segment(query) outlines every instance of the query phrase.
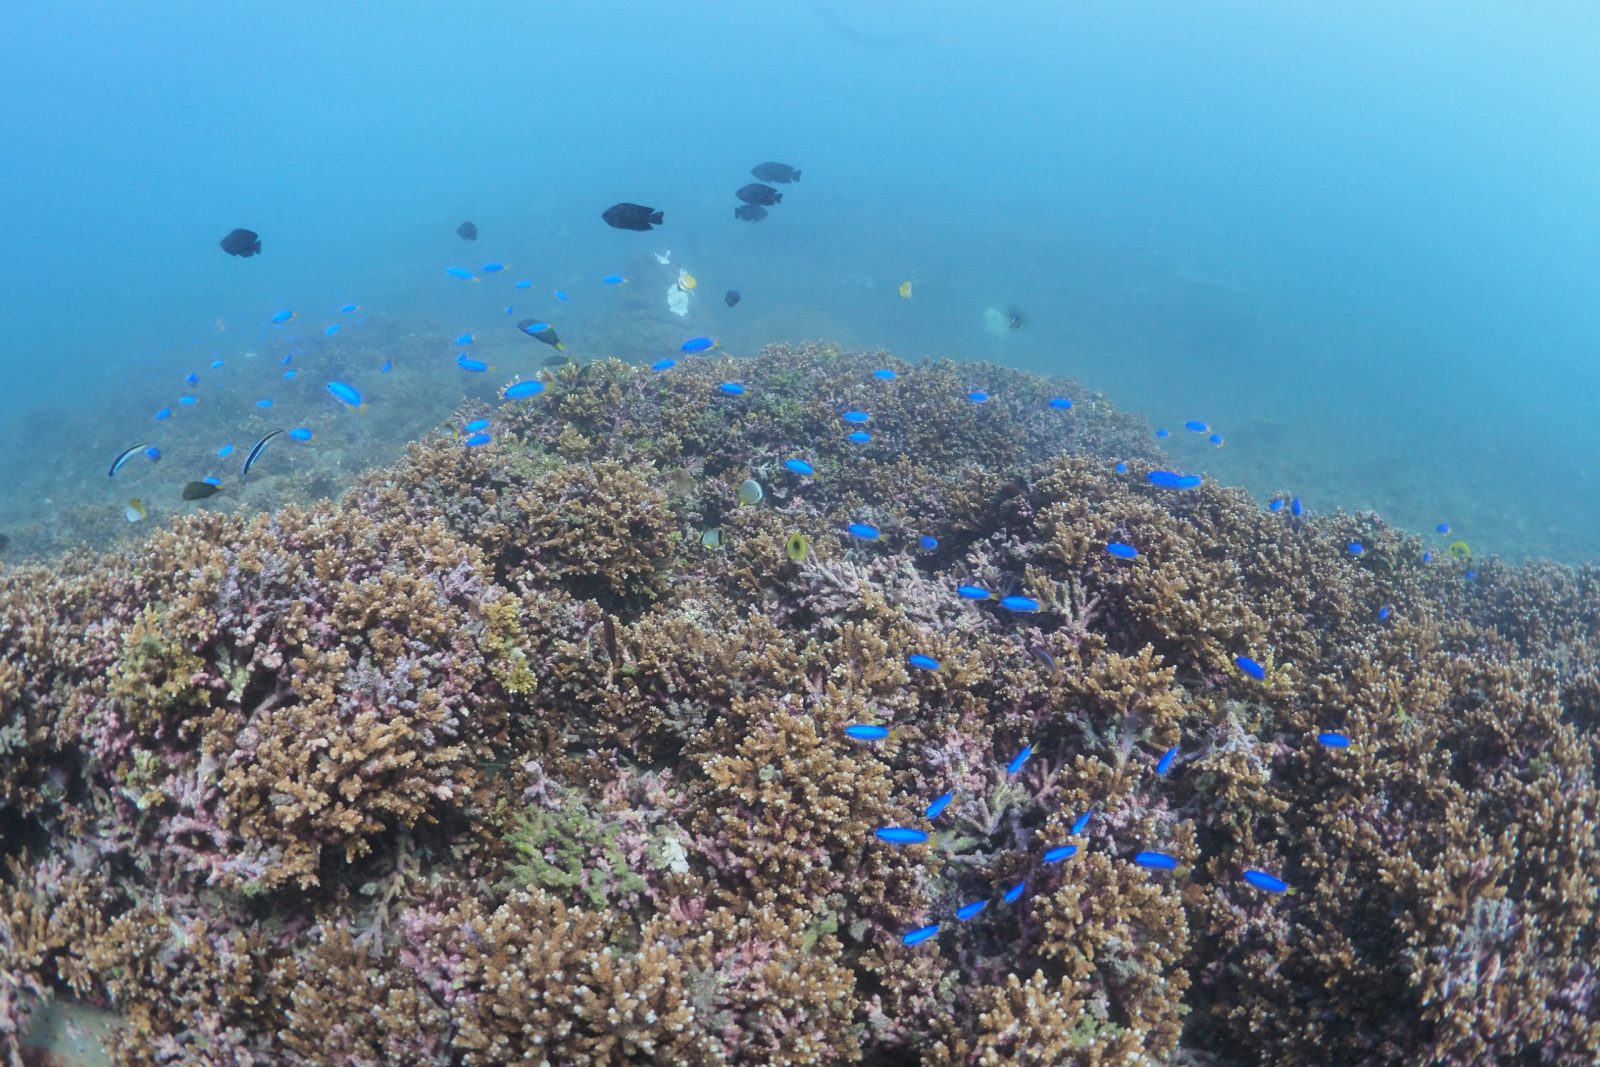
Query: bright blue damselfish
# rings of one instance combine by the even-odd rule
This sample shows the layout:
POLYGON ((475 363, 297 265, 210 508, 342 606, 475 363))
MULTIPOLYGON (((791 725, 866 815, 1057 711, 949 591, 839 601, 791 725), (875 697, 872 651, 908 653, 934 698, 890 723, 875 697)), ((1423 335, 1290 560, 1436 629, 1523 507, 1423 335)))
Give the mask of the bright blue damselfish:
POLYGON ((1160 759, 1156 767, 1155 772, 1158 776, 1165 776, 1170 769, 1178 753, 1178 746, 1174 745, 1160 759))
POLYGON ((1143 851, 1136 854, 1133 858, 1133 862, 1148 869, 1161 870, 1174 870, 1178 865, 1177 861, 1170 855, 1157 851, 1143 851))
POLYGON ((1000 605, 1007 610, 1020 613, 1031 613, 1040 611, 1040 605, 1038 601, 1028 597, 1015 595, 1006 597, 1000 600, 1000 605))
POLYGON ((930 671, 936 671, 940 669, 940 662, 936 659, 925 654, 913 653, 906 658, 911 666, 930 671))
POLYGON ((872 435, 864 431, 856 431, 847 435, 847 440, 853 443, 865 443, 872 440, 872 435))
POLYGON ((470 433, 480 431, 488 428, 489 424, 489 420, 485 418, 480 418, 467 422, 463 428, 464 431, 470 433))
POLYGON ((976 600, 989 600, 992 595, 988 589, 974 585, 961 585, 957 587, 958 595, 965 599, 976 600))
POLYGON ((859 740, 880 740, 886 738, 889 733, 888 729, 880 725, 866 724, 852 724, 844 727, 844 733, 851 738, 859 740))
POLYGON ((719 391, 726 395, 734 396, 743 395, 747 392, 742 384, 734 382, 724 382, 719 385, 719 391))
POLYGON ((936 550, 939 546, 939 542, 937 538, 924 534, 919 536, 918 541, 919 548, 924 551, 931 552, 936 550))
POLYGON ((1190 489, 1198 487, 1202 484, 1202 478, 1198 475, 1185 475, 1170 471, 1162 470, 1151 470, 1147 476, 1149 481, 1157 487, 1178 490, 1190 489))
POLYGON ((854 410, 844 412, 841 416, 842 420, 848 423, 859 424, 866 424, 869 420, 870 416, 865 412, 854 410))
POLYGON ((485 445, 492 441, 492 435, 485 432, 480 432, 470 435, 464 439, 464 444, 469 447, 475 447, 485 445))
POLYGON ((1053 397, 1048 402, 1048 406, 1054 409, 1061 410, 1067 410, 1073 408, 1073 403, 1069 398, 1063 397, 1053 397))
POLYGON ((938 924, 932 924, 912 931, 904 935, 902 939, 903 943, 908 946, 914 946, 935 937, 939 932, 940 928, 938 924))
POLYGON ((1015 775, 1022 769, 1031 757, 1034 750, 1032 744, 1024 746, 1006 767, 1007 775, 1015 775))
POLYGON ((470 358, 464 355, 458 355, 456 360, 457 366, 466 371, 477 373, 485 372, 489 369, 488 364, 482 361, 470 358))
POLYGON ((1070 833, 1075 836, 1083 833, 1091 820, 1092 815, 1092 811, 1083 813, 1073 824, 1070 833))
POLYGON ((1076 854, 1079 846, 1073 845, 1064 845, 1046 851, 1043 855, 1043 863, 1052 864, 1060 862, 1076 854))
POLYGON ((1289 887, 1286 882, 1271 874, 1259 870, 1247 869, 1242 872, 1243 879, 1252 886, 1265 892, 1277 894, 1286 892, 1289 887))
POLYGON ((1025 881, 1017 883, 1009 889, 1007 891, 1002 898, 1005 903, 1013 903, 1022 896, 1025 889, 1025 881))
POLYGON ((958 920, 967 921, 977 916, 987 907, 987 901, 981 900, 967 904, 956 910, 955 915, 958 920))
POLYGON ((872 371, 872 376, 881 380, 895 380, 898 374, 892 369, 884 368, 872 371))
POLYGON ((967 399, 976 404, 986 403, 989 399, 989 394, 981 390, 975 390, 967 393, 967 399))
POLYGON ((1259 662, 1248 656, 1237 656, 1234 661, 1240 670, 1256 680, 1265 680, 1265 669, 1259 662))
POLYGON ((536 395, 543 392, 547 386, 543 381, 532 379, 519 382, 506 387, 503 394, 504 399, 518 399, 536 395))
POLYGON ((815 472, 811 464, 802 459, 794 458, 784 460, 784 466, 792 473, 802 476, 812 476, 815 472))
POLYGON ((852 523, 847 526, 847 531, 854 537, 865 540, 878 540, 881 535, 879 530, 873 525, 862 523, 852 523))
POLYGON ((1129 560, 1138 558, 1139 554, 1137 549, 1125 543, 1117 542, 1106 543, 1106 552, 1115 557, 1129 560))
POLYGON ((306 427, 296 427, 288 431, 288 435, 291 439, 303 442, 312 440, 313 436, 313 431, 306 427))
POLYGON ((886 842, 897 844, 911 844, 927 842, 929 834, 924 831, 907 827, 890 826, 877 828, 873 833, 880 839, 886 842))
POLYGON ((1350 738, 1342 733, 1333 731, 1321 732, 1317 737, 1318 742, 1327 747, 1334 748, 1348 748, 1351 744, 1350 738))
POLYGON ((664 357, 654 362, 651 366, 651 370, 658 373, 669 369, 677 365, 677 361, 669 357, 664 357))
POLYGON ((711 338, 706 336, 699 336, 687 340, 680 345, 680 350, 686 354, 694 354, 707 351, 715 345, 715 341, 711 338))
POLYGON ((925 817, 930 820, 937 818, 953 802, 953 793, 946 792, 930 803, 925 810, 925 817))

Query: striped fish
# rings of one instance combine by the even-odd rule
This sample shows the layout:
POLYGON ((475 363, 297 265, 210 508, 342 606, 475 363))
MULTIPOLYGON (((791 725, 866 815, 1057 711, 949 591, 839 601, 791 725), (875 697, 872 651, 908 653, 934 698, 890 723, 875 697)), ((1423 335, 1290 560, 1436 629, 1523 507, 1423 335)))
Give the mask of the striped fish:
POLYGON ((108 476, 114 477, 123 466, 135 455, 150 446, 146 443, 138 443, 126 449, 116 457, 108 472, 108 476))
POLYGON ((269 433, 259 440, 250 450, 245 460, 241 473, 241 477, 248 474, 254 464, 260 456, 269 442, 278 435, 282 434, 284 430, 280 428, 269 433))

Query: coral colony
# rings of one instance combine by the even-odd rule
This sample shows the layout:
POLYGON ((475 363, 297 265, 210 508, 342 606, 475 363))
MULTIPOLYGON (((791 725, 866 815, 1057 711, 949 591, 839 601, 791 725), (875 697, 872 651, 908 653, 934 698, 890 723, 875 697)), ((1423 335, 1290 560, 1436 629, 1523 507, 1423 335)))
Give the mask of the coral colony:
POLYGON ((1600 720, 1596 571, 1456 559, 1372 517, 1273 506, 1162 465, 1150 428, 1072 384, 977 364, 922 364, 812 344, 731 358, 560 366, 458 414, 474 437, 433 436, 342 498, 246 517, 220 509, 183 517, 123 553, 0 571, 0 1044, 15 1063, 30 1020, 48 1002, 106 1016, 115 1063, 580 1064, 1591 1063, 1600 1044, 1600 809, 1592 731, 1600 720))

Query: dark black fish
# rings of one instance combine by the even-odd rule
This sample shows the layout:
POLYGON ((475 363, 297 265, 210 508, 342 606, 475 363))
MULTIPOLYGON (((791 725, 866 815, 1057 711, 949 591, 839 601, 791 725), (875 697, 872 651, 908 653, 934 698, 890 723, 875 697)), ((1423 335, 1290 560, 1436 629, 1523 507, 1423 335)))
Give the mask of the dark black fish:
POLYGON ((1019 329, 1023 326, 1024 320, 1022 313, 1018 310, 1014 308, 1008 311, 1008 326, 1012 329, 1019 329))
POLYGON ((258 441, 250 450, 244 463, 240 476, 247 475, 262 453, 269 442, 285 431, 281 428, 270 432, 258 441))
POLYGON ((773 162, 765 162, 751 169, 752 175, 762 181, 783 184, 800 181, 801 171, 784 164, 773 162))
POLYGON ((564 365, 571 362, 571 357, 563 352, 547 357, 543 362, 544 367, 552 367, 564 365))
POLYGON ((205 499, 221 491, 222 486, 204 481, 190 481, 184 486, 182 494, 184 500, 189 501, 205 499))
POLYGON ((614 205, 602 213, 603 220, 609 225, 615 228, 639 231, 650 231, 652 227, 663 223, 663 212, 637 204, 623 202, 614 205))
POLYGON ((746 204, 768 206, 775 205, 782 202, 782 194, 769 186, 757 183, 750 183, 736 191, 736 197, 746 204))
POLYGON ((564 351, 564 346, 553 328, 546 323, 532 318, 521 320, 517 323, 517 328, 529 336, 554 347, 559 351, 564 351))
POLYGON ((262 247, 259 235, 253 231, 241 228, 236 228, 220 240, 220 247, 228 254, 245 258, 262 253, 262 247))
POLYGON ((463 240, 472 241, 476 240, 478 234, 478 230, 475 224, 470 221, 464 221, 457 227, 456 232, 463 240))
POLYGON ((744 221, 757 222, 767 217, 768 213, 764 207, 748 203, 739 205, 734 211, 734 217, 744 221))
POLYGON ((725 302, 727 306, 731 308, 737 305, 741 301, 741 296, 737 291, 729 290, 725 296, 725 302))

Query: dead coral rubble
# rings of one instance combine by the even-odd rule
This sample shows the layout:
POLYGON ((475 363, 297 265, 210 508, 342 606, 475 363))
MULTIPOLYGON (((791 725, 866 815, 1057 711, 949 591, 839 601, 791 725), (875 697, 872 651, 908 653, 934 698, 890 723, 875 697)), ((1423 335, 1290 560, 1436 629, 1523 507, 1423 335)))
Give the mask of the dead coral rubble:
POLYGON ((1592 570, 1423 560, 1422 543, 1368 515, 1288 516, 1215 485, 1174 493, 1144 479, 1161 462, 1146 428, 1073 386, 981 364, 922 365, 806 344, 740 362, 703 356, 658 375, 612 361, 551 371, 545 394, 497 408, 491 445, 427 439, 339 501, 247 519, 200 513, 117 555, 0 573, 0 1046, 15 1064, 29 1015, 49 997, 77 998, 115 1012, 118 1063, 616 1063, 1589 1063, 1600 1044, 1600 797, 1595 780, 1600 664, 1592 570), (962 583, 1038 601, 1036 614, 957 596, 962 583), (878 826, 928 827, 932 841, 896 847, 873 837, 878 826), (1294 892, 1270 895, 1240 880, 1246 867, 1278 873, 1294 892), (871 442, 848 442, 845 410, 870 412, 871 442), (1178 869, 1153 872, 1130 862, 1141 849, 1166 852, 1178 869), (850 723, 887 726, 882 742, 849 738, 850 723), (741 507, 736 487, 753 476, 766 499, 741 507), (903 934, 935 923, 938 936, 907 947, 903 934), (1138 547, 1134 561, 1107 556, 1108 540, 1138 547), (1046 865, 1042 852, 1070 842, 1078 853, 1046 865), (850 537, 848 523, 877 525, 880 540, 850 537), (1259 682, 1234 666, 1242 654, 1263 665, 1259 682), (947 791, 956 799, 930 823, 926 807, 947 791), (1347 750, 1316 743, 1330 729, 1350 737, 1347 750))

